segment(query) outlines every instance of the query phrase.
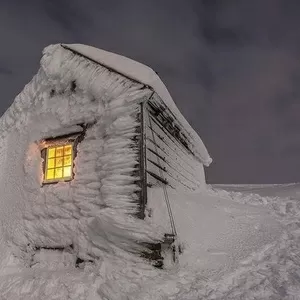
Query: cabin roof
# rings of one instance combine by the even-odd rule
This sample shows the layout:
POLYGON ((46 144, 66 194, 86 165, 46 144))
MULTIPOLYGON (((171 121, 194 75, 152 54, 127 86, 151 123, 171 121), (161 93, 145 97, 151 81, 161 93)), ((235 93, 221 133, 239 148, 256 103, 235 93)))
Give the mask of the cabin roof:
POLYGON ((146 85, 152 87, 155 91, 168 106, 174 105, 172 98, 169 93, 166 87, 157 74, 149 67, 143 64, 126 57, 114 53, 99 49, 90 46, 78 44, 63 44, 63 46, 80 54, 100 64, 116 71, 129 78, 146 85))
POLYGON ((123 75, 128 78, 146 85, 152 88, 167 106, 178 120, 185 128, 193 138, 194 142, 198 145, 198 149, 201 161, 208 166, 212 160, 209 155, 206 148, 198 134, 194 130, 180 112, 172 98, 166 87, 157 74, 150 67, 126 57, 90 46, 79 44, 62 44, 63 47, 79 54, 99 64, 123 75))

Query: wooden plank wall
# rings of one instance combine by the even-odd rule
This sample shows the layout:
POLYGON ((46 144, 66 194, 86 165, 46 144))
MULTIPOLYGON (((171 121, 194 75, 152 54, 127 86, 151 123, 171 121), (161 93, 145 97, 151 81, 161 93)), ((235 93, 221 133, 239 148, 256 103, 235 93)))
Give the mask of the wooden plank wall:
POLYGON ((189 147, 190 143, 188 136, 181 124, 177 121, 170 111, 158 97, 154 97, 149 100, 146 105, 145 121, 146 131, 146 151, 147 177, 148 187, 167 185, 173 188, 180 188, 185 190, 192 191, 199 189, 205 183, 203 166, 201 162, 196 159, 189 147))

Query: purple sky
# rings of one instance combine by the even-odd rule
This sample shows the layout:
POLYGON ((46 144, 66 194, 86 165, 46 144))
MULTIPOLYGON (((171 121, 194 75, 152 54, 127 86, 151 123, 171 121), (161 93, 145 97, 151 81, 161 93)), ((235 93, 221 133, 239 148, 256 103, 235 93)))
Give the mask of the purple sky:
POLYGON ((214 160, 210 168, 206 169, 208 183, 275 183, 300 181, 300 0, 230 0, 226 1, 208 0, 112 0, 108 1, 94 0, 1 0, 0 5, 0 78, 1 96, 0 113, 3 113, 37 70, 42 50, 46 45, 53 43, 84 43, 127 56, 151 66, 166 84, 177 105, 202 138, 214 160))

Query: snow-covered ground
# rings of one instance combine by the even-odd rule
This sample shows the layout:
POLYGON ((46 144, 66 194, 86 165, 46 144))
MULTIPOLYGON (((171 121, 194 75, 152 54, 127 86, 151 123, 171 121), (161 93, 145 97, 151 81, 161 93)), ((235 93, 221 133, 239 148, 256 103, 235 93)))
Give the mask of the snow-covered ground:
MULTIPOLYGON (((170 198, 180 242, 184 249, 178 264, 165 270, 154 269, 141 260, 125 252, 110 252, 94 265, 86 266, 84 270, 68 268, 66 253, 64 258, 65 264, 51 265, 36 269, 26 269, 19 267, 17 262, 8 256, 5 267, 0 272, 0 299, 90 299, 142 299, 146 300, 171 299, 175 300, 222 299, 300 299, 300 184, 291 185, 231 186, 217 185, 197 194, 182 194, 169 191, 170 198)), ((52 254, 54 263, 57 257, 52 254)), ((151 195, 155 200, 155 192, 151 195)), ((52 253, 44 253, 48 256, 52 253)))

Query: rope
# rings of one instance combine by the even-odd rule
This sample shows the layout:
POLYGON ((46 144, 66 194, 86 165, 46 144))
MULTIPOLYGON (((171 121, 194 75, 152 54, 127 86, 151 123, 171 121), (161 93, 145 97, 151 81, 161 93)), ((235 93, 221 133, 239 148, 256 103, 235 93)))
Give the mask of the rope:
MULTIPOLYGON (((173 234, 175 238, 177 235, 177 234, 174 217, 172 211, 168 194, 167 189, 167 187, 164 183, 163 187, 163 191, 166 204, 169 216, 171 227, 172 234, 173 234)), ((152 136, 156 150, 156 153, 158 150, 157 145, 155 140, 155 136, 153 131, 151 119, 149 116, 149 112, 148 111, 148 116, 150 127, 152 134, 152 136)), ((163 172, 161 164, 159 159, 157 156, 157 162, 160 167, 159 170, 160 175, 163 179, 163 172)))

